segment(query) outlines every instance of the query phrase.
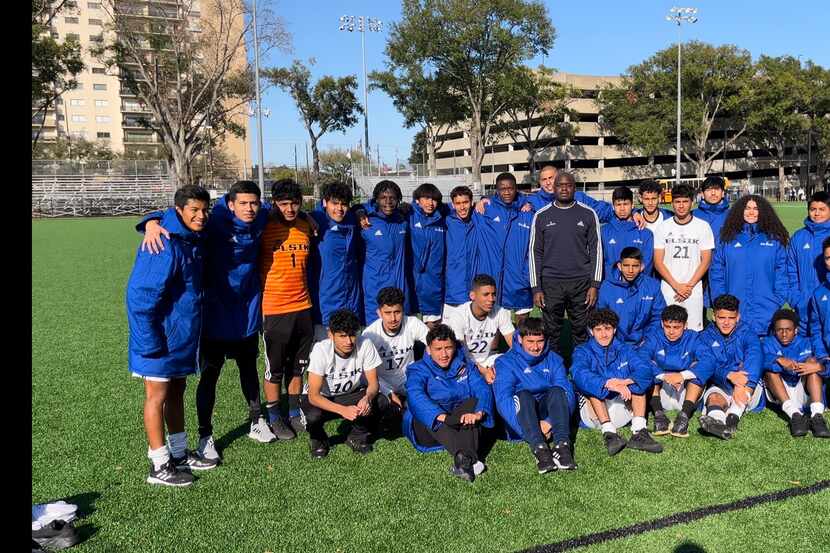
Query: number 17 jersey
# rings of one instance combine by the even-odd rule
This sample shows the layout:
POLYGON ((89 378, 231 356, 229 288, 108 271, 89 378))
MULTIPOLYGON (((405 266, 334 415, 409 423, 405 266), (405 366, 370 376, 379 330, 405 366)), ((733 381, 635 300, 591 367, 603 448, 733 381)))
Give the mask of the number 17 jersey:
POLYGON ((413 316, 404 316, 397 334, 390 336, 383 328, 382 319, 378 319, 363 330, 362 337, 371 341, 377 350, 380 357, 383 362, 378 374, 380 391, 387 395, 392 392, 405 392, 406 376, 406 370, 409 365, 414 362, 414 345, 417 340, 426 345, 426 336, 429 329, 422 321, 413 316))
MULTIPOLYGON (((674 217, 665 220, 654 230, 654 249, 664 249, 663 262, 675 280, 681 283, 689 282, 701 263, 701 252, 714 249, 714 238, 710 225, 705 221, 693 216, 686 224, 678 224, 674 217)), ((665 297, 673 297, 674 293, 671 287, 664 281, 660 284, 665 297)), ((703 292, 702 279, 693 287, 692 297, 702 296, 703 292)))

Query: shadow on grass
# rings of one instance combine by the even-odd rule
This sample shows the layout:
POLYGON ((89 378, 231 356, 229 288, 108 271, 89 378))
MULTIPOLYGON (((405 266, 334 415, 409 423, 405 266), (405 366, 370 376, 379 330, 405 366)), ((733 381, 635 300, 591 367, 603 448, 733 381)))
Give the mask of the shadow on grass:
MULTIPOLYGON (((92 514, 95 510, 95 502, 101 497, 101 493, 92 491, 74 495, 62 499, 70 504, 78 505, 78 519, 83 519, 92 514)), ((98 532, 98 526, 90 523, 82 523, 74 522, 74 525, 80 538, 80 543, 84 543, 98 532)))
POLYGON ((236 440, 246 435, 250 428, 250 421, 246 420, 234 429, 226 433, 216 441, 215 446, 220 453, 236 440))
POLYGON ((706 553, 706 550, 701 546, 693 542, 683 542, 673 549, 672 553, 706 553))

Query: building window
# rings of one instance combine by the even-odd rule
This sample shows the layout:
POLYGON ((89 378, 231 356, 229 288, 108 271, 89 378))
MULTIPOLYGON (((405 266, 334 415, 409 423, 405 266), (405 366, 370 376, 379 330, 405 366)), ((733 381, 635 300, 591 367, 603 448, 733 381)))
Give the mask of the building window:
POLYGON ((108 105, 108 100, 95 100, 95 106, 98 107, 107 107, 108 105))
POLYGON ((84 106, 86 102, 82 99, 71 99, 70 101, 70 105, 78 107, 79 106, 84 106))
POLYGON ((53 39, 58 39, 59 37, 59 33, 56 31, 51 31, 50 34, 53 39))
POLYGON ((103 42, 103 36, 102 34, 98 34, 96 35, 90 35, 89 40, 93 42, 103 42))
POLYGON ((107 85, 105 84, 93 84, 93 90, 99 91, 103 91, 107 90, 107 85))
POLYGON ((71 40, 75 41, 79 41, 81 36, 75 33, 68 33, 64 36, 67 41, 71 40))
POLYGON ((73 115, 72 117, 72 121, 73 123, 77 123, 86 122, 86 117, 83 115, 73 115))
POLYGON ((65 17, 64 20, 66 24, 78 24, 79 22, 79 18, 77 17, 65 17))
POLYGON ((103 23, 101 19, 94 19, 92 18, 88 20, 89 25, 103 26, 103 23))
POLYGON ((87 5, 88 9, 92 9, 96 10, 101 9, 101 3, 99 2, 87 2, 87 5))
POLYGON ((111 134, 108 132, 97 132, 97 138, 100 139, 109 139, 111 138, 111 134))
POLYGON ((111 118, 110 116, 98 115, 100 116, 96 116, 96 122, 99 123, 109 123, 111 122, 111 118))
POLYGON ((84 131, 73 131, 69 133, 71 138, 80 139, 85 139, 86 137, 86 132, 84 131))
POLYGON ((62 114, 57 114, 56 116, 56 120, 59 121, 63 121, 65 120, 65 116, 62 114))
POLYGON ((92 69, 92 73, 95 74, 104 74, 106 73, 106 69, 105 68, 97 67, 93 67, 92 69))

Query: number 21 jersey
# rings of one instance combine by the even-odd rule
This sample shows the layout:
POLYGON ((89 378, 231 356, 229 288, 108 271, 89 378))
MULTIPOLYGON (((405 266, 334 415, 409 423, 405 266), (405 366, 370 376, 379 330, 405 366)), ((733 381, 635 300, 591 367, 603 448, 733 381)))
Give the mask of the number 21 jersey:
MULTIPOLYGON (((704 220, 694 217, 684 224, 679 225, 673 217, 663 221, 654 232, 654 249, 664 249, 663 262, 675 280, 681 283, 689 282, 700 265, 701 261, 701 251, 714 250, 714 238, 710 225, 704 220)), ((692 296, 702 296, 703 290, 703 284, 700 280, 693 289, 692 296)), ((675 293, 664 280, 661 285, 664 296, 675 293)))

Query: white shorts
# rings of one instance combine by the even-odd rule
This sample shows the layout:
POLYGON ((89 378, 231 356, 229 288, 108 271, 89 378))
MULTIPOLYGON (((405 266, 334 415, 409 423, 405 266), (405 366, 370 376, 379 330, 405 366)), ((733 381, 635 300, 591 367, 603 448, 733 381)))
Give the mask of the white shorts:
MULTIPOLYGON (((707 414, 706 403, 709 396, 715 393, 719 394, 726 399, 727 409, 733 405, 732 396, 717 386, 711 384, 704 392, 702 398, 703 404, 702 413, 703 415, 707 414)), ((759 382, 756 386, 748 403, 745 407, 745 411, 750 411, 756 408, 760 403, 763 393, 763 385, 759 382)))
POLYGON ((484 367, 493 367, 496 360, 503 354, 497 353, 489 355, 484 361, 478 361, 476 362, 484 367))
POLYGON ((169 382, 175 379, 186 379, 186 376, 172 377, 145 376, 134 372, 130 375, 136 378, 140 378, 147 381, 156 382, 169 382))
POLYGON ((532 308, 525 308, 521 309, 514 310, 514 314, 518 316, 529 314, 532 310, 532 308))
POLYGON ((662 289, 665 301, 667 305, 679 305, 685 308, 688 314, 688 319, 687 326, 689 330, 702 331, 704 327, 704 306, 703 295, 697 295, 693 294, 683 302, 678 302, 674 300, 675 292, 669 287, 665 286, 660 289, 662 289), (667 287, 670 291, 670 293, 666 291, 667 287))
POLYGON ((422 322, 427 323, 434 322, 442 320, 442 315, 422 315, 422 322))
POLYGON ((444 304, 443 307, 442 319, 447 320, 452 313, 463 307, 464 304, 460 304, 456 306, 451 305, 447 304, 444 304))
MULTIPOLYGON (((804 376, 794 385, 790 385, 787 381, 782 379, 782 382, 790 399, 800 406, 807 407, 811 402, 804 385, 804 376)), ((768 401, 777 405, 781 405, 769 389, 766 389, 766 396, 768 401)))
POLYGON ((671 385, 661 381, 657 382, 660 387, 660 397, 662 408, 667 411, 677 411, 681 410, 685 400, 686 388, 685 384, 689 381, 684 381, 684 386, 679 391, 671 385))
MULTIPOLYGON (((613 398, 605 400, 606 410, 607 408, 610 421, 615 427, 620 428, 630 423, 633 418, 633 412, 626 403, 619 395, 613 398)), ((602 426, 594 411, 587 397, 579 394, 578 398, 581 422, 589 428, 597 429, 602 426)))

